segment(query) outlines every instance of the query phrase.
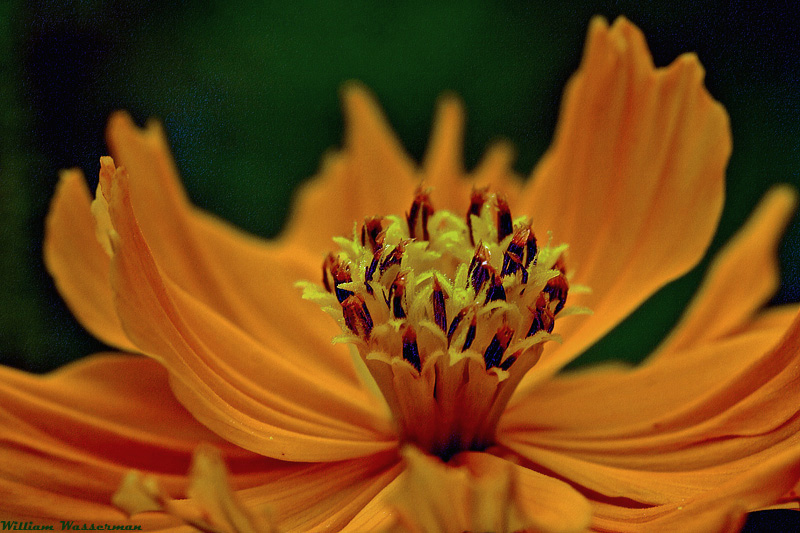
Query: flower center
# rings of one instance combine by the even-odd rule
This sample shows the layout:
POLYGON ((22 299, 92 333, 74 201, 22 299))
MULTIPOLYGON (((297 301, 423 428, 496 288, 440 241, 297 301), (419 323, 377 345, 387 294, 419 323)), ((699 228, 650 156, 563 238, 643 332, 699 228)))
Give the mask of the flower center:
POLYGON ((554 320, 565 304, 569 287, 562 255, 567 246, 539 246, 527 217, 513 219, 504 197, 475 189, 465 216, 433 209, 428 190, 419 189, 405 218, 394 216, 368 218, 349 238, 334 238, 341 250, 328 255, 323 265, 323 291, 313 284, 303 284, 305 297, 316 301, 340 323, 344 334, 335 340, 351 343, 380 388, 393 414, 401 438, 445 459, 460 451, 484 449, 493 443, 496 424, 519 381, 538 362, 545 341, 553 339, 554 320))

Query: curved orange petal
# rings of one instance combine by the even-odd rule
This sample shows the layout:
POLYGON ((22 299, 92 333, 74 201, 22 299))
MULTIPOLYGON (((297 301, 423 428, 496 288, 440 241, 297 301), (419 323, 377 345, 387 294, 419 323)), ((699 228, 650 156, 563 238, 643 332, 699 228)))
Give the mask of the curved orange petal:
POLYGON ((109 183, 103 183, 103 194, 109 188, 109 211, 114 230, 111 236, 113 250, 112 277, 118 312, 126 332, 141 351, 163 362, 171 372, 171 384, 178 398, 200 421, 219 434, 243 447, 267 456, 296 461, 335 460, 367 455, 396 446, 383 406, 366 390, 291 357, 292 352, 280 353, 259 342, 174 282, 157 263, 139 227, 131 205, 127 172, 118 168, 109 183))
POLYGON ((344 381, 358 383, 347 349, 331 347, 330 339, 340 331, 313 303, 302 300, 300 291, 293 286, 297 280, 320 279, 324 247, 310 254, 303 246, 296 246, 287 240, 267 242, 246 234, 190 205, 182 188, 161 125, 151 120, 145 129, 137 128, 127 114, 117 113, 111 117, 108 129, 108 141, 112 151, 129 172, 131 205, 148 246, 163 271, 179 286, 253 337, 270 347, 280 346, 282 350, 292 350, 310 366, 314 366, 344 381))
MULTIPOLYGON (((268 461, 269 468, 246 475, 249 488, 233 491, 230 482, 242 482, 242 476, 229 475, 215 450, 200 446, 195 454, 192 470, 192 482, 187 491, 190 500, 174 500, 163 494, 158 478, 133 472, 129 474, 120 490, 115 496, 115 502, 134 513, 156 510, 177 517, 205 531, 227 531, 262 533, 270 531, 338 531, 362 508, 397 478, 401 468, 395 452, 341 462, 309 464, 268 461)), ((147 515, 133 514, 133 521, 147 515)))
POLYGON ((267 505, 273 510, 276 523, 280 531, 340 531, 364 507, 396 479, 402 469, 396 451, 338 462, 312 464, 284 463, 285 467, 275 469, 258 477, 252 488, 240 490, 237 495, 245 505, 252 508, 267 505))
POLYGON ((564 482, 519 466, 489 453, 469 452, 459 454, 446 463, 408 446, 403 452, 406 470, 401 477, 389 485, 348 524, 346 531, 497 531, 529 531, 556 532, 585 531, 591 517, 589 501, 564 482))
MULTIPOLYGON (((491 145, 475 169, 468 175, 463 168, 463 142, 465 115, 462 102, 455 95, 444 95, 438 102, 433 126, 422 168, 422 176, 425 185, 432 187, 432 197, 435 209, 446 209, 458 214, 465 213, 469 204, 471 191, 477 187, 489 187, 492 192, 504 195, 513 209, 518 206, 522 182, 519 176, 513 171, 512 166, 515 151, 509 142, 498 141, 491 145)), ((522 215, 527 213, 516 213, 522 215)))
MULTIPOLYGON (((777 187, 767 195, 745 225, 715 259, 698 294, 673 334, 658 353, 637 369, 600 369, 562 376, 542 385, 543 389, 534 391, 531 403, 543 408, 534 416, 539 424, 583 429, 614 428, 621 430, 630 424, 656 416, 663 416, 671 410, 681 408, 688 399, 697 400, 739 374, 753 362, 763 356, 764 347, 775 343, 790 327, 800 309, 795 305, 755 313, 771 295, 778 283, 776 248, 783 229, 795 205, 795 192, 787 187, 777 187), (652 394, 652 387, 670 383, 658 394, 652 394), (626 401, 627 395, 639 395, 636 403, 626 401), (685 362, 663 360, 687 357, 685 362), (763 264, 765 268, 752 268, 763 264)), ((524 415, 525 407, 509 410, 505 423, 524 415)))
POLYGON ((81 172, 77 170, 67 170, 62 172, 47 216, 44 246, 45 263, 60 293, 79 322, 103 342, 127 351, 136 351, 123 332, 114 308, 109 278, 110 259, 95 237, 95 222, 90 211, 91 197, 81 172))
MULTIPOLYGON (((130 523, 125 515, 111 505, 111 497, 128 470, 134 468, 155 474, 164 480, 165 489, 172 494, 180 494, 186 488, 186 473, 194 448, 201 442, 212 442, 221 449, 236 472, 252 470, 267 460, 225 442, 196 422, 174 398, 168 389, 166 371, 154 361, 136 356, 106 355, 87 358, 44 376, 36 376, 0 366, 0 495, 0 514, 4 519, 96 521, 118 524, 130 523)), ((174 521, 155 517, 146 517, 139 523, 150 529, 170 528, 178 524, 174 521)))
POLYGON ((632 508, 606 503, 596 503, 594 509, 593 528, 598 530, 628 532, 636 532, 644 530, 656 532, 688 531, 692 532, 725 531, 739 531, 745 521, 747 512, 764 508, 780 498, 784 494, 793 490, 800 476, 800 448, 796 447, 752 465, 746 475, 734 477, 724 482, 713 490, 685 501, 647 508, 632 508))
MULTIPOLYGON (((595 375, 607 378, 601 387, 600 380, 590 379, 595 386, 570 395, 575 402, 561 402, 559 415, 536 415, 553 407, 544 400, 525 412, 513 410, 498 434, 499 442, 532 462, 608 499, 621 497, 643 505, 665 505, 718 494, 723 486, 731 490, 756 481, 752 476, 761 476, 759 465, 790 454, 786 468, 790 472, 800 460, 800 364, 796 347, 800 341, 800 318, 776 347, 760 357, 751 356, 776 332, 766 329, 766 338, 760 340, 757 330, 695 349, 693 353, 658 359, 656 363, 630 372, 602 371, 595 375), (584 420, 574 423, 571 417, 582 418, 586 409, 606 422, 584 420), (730 363, 736 368, 731 372, 727 367, 730 363)), ((761 506, 776 504, 794 485, 776 496, 765 499, 761 506)), ((785 486, 784 471, 771 470, 776 485, 785 486)), ((581 384, 582 377, 569 378, 571 388, 581 384)), ((758 509, 750 506, 741 512, 758 509)))
POLYGON ((345 146, 341 152, 329 155, 324 162, 320 176, 306 184, 300 190, 284 237, 289 241, 320 255, 330 249, 332 237, 351 234, 354 223, 363 221, 366 216, 401 214, 410 206, 415 188, 419 181, 414 163, 406 154, 369 91, 359 83, 350 82, 342 90, 346 124, 345 146))
POLYGON ((535 427, 544 430, 586 432, 614 431, 622 433, 634 426, 652 423, 682 409, 721 388, 747 371, 759 356, 763 357, 764 347, 776 341, 785 330, 768 327, 713 344, 682 352, 680 360, 676 358, 643 365, 633 369, 621 366, 603 367, 558 377, 541 385, 524 402, 519 402, 505 412, 500 423, 501 431, 535 427))
POLYGON ((709 96, 702 83, 704 72, 695 55, 683 55, 667 68, 655 69, 641 31, 622 17, 610 28, 599 17, 592 21, 581 66, 566 88, 556 138, 524 191, 525 205, 538 232, 552 231, 555 242, 569 243, 567 263, 575 273, 574 283, 590 286, 592 293, 570 295, 571 303, 591 308, 594 315, 574 317, 560 322, 557 329, 566 341, 543 356, 536 375, 543 380, 596 341, 659 288, 689 270, 702 257, 715 230, 723 203, 724 172, 732 144, 726 111, 709 96))
POLYGON ((787 186, 780 186, 771 190, 763 200, 745 225, 714 260, 699 291, 671 335, 658 350, 660 356, 721 338, 747 324, 761 307, 765 306, 779 286, 779 269, 777 250, 782 234, 797 204, 797 191, 787 186))

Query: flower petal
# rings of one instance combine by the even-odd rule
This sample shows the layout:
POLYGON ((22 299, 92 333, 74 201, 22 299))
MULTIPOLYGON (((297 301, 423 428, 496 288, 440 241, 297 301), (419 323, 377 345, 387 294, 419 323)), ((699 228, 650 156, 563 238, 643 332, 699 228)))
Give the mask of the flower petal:
POLYGON ((797 195, 795 190, 787 186, 779 186, 770 191, 744 226, 715 259, 702 286, 671 335, 658 350, 661 354, 673 352, 720 338, 746 325, 769 300, 779 286, 779 269, 777 250, 784 229, 796 207, 797 195))
POLYGON ((113 297, 109 280, 109 258, 95 236, 95 222, 90 211, 91 197, 81 172, 77 170, 67 170, 62 173, 52 201, 46 224, 44 255, 46 266, 53 277, 60 293, 79 322, 103 342, 127 351, 136 351, 123 332, 113 305, 113 297))
POLYGON ((506 460, 487 453, 468 452, 456 455, 447 464, 410 446, 402 450, 405 461, 405 472, 362 510, 347 527, 347 531, 383 530, 390 531, 492 531, 500 533, 506 531, 532 530, 546 532, 584 531, 589 523, 591 515, 588 501, 576 491, 561 481, 518 466, 506 460))
POLYGON ((714 490, 688 501, 641 509, 635 509, 609 504, 595 504, 593 526, 597 530, 638 532, 644 530, 656 532, 671 532, 677 530, 691 532, 726 531, 738 531, 743 526, 748 510, 762 509, 794 489, 800 476, 800 448, 796 446, 777 455, 752 465, 746 476, 732 478, 714 490))
MULTIPOLYGON (((111 505, 111 497, 128 470, 134 468, 161 476, 167 491, 174 494, 183 492, 187 484, 186 473, 193 450, 199 442, 212 442, 222 450, 235 472, 247 471, 266 460, 225 442, 199 424, 177 403, 167 387, 167 373, 160 365, 143 357, 108 355, 87 358, 44 376, 37 376, 7 368, 0 368, 0 492, 0 516, 9 519, 99 521, 117 524, 129 523, 126 516, 111 505)), ((155 517, 146 517, 137 523, 150 528, 173 527, 177 522, 155 517)))
POLYGON ((351 234, 354 223, 363 221, 366 216, 402 214, 411 203, 418 180, 416 168, 393 133, 374 98, 364 86, 351 81, 342 90, 346 122, 345 146, 342 152, 330 155, 324 161, 320 175, 302 188, 295 203, 295 210, 290 219, 285 238, 316 253, 321 253, 331 248, 331 237, 351 234))
POLYGON ((170 370, 172 387, 179 400, 205 425, 232 442, 263 455, 294 461, 336 460, 366 455, 394 447, 395 438, 382 405, 365 389, 292 358, 292 351, 278 353, 253 338, 175 283, 156 262, 134 216, 126 171, 117 169, 111 182, 102 186, 110 188, 109 210, 114 229, 111 239, 113 248, 112 277, 119 316, 128 335, 142 352, 158 359, 170 370))
MULTIPOLYGON (((774 330, 753 331, 699 347, 691 353, 657 359, 654 363, 626 373, 616 370, 599 371, 594 375, 566 377, 571 388, 591 383, 596 385, 588 389, 579 388, 572 397, 576 403, 561 403, 558 416, 538 415, 553 407, 546 402, 559 400, 543 387, 541 404, 531 395, 531 408, 511 411, 498 432, 499 442, 534 463, 585 488, 604 501, 620 497, 640 505, 676 505, 717 495, 735 499, 737 487, 754 483, 770 485, 759 476, 771 473, 775 486, 786 487, 785 470, 793 471, 800 456, 800 361, 796 347, 800 341, 800 318, 796 320, 777 347, 758 357, 751 355, 775 336, 774 330), (759 466, 781 457, 786 469, 762 470, 759 466), (587 410, 605 421, 597 422, 581 419, 587 410), (598 378, 606 378, 602 387, 598 378)), ((776 504, 797 482, 796 478, 789 488, 774 496, 762 496, 761 507, 776 504)), ((752 511, 760 507, 745 507, 736 512, 752 511)), ((557 380, 555 390, 567 383, 557 380)))
POLYGON ((316 367, 344 381, 358 383, 347 349, 331 347, 330 339, 338 333, 338 327, 312 303, 302 300, 300 291, 293 286, 298 280, 319 279, 324 247, 310 254, 303 246, 294 246, 286 240, 270 243, 243 233, 230 225, 191 206, 181 185, 161 125, 151 120, 145 129, 137 128, 127 114, 115 113, 109 121, 108 141, 112 151, 129 172, 131 204, 142 233, 159 267, 179 286, 253 337, 270 347, 293 350, 304 358, 304 364, 316 367))
POLYGON ((566 342, 545 355, 539 365, 539 380, 549 376, 597 340, 663 285, 686 272, 701 259, 715 230, 723 203, 724 172, 731 146, 728 118, 723 108, 711 98, 703 86, 704 71, 694 54, 683 55, 666 69, 655 69, 641 31, 621 17, 610 29, 600 17, 592 21, 581 66, 566 88, 555 141, 535 171, 524 194, 537 231, 552 230, 555 242, 569 243, 567 263, 575 273, 574 283, 590 286, 592 293, 574 296, 572 303, 593 309, 593 315, 567 319, 557 329, 566 342))

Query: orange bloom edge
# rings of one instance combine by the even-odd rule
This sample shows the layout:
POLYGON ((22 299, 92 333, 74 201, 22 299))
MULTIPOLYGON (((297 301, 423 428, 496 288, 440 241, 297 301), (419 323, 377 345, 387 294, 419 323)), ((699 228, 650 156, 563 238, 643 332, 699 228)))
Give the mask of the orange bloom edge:
POLYGON ((107 132, 112 157, 102 157, 99 186, 93 199, 77 169, 63 172, 47 221, 45 260, 65 301, 89 332, 124 353, 95 355, 42 377, 0 368, 0 519, 22 523, 139 525, 148 530, 200 528, 209 531, 403 530, 420 531, 731 531, 741 526, 748 511, 779 507, 797 509, 800 466, 800 324, 797 304, 764 308, 778 286, 777 243, 797 201, 792 188, 775 187, 711 265, 703 284, 673 332, 644 364, 633 368, 611 364, 571 373, 557 373, 662 286, 687 272, 703 257, 719 221, 731 142, 727 114, 706 92, 699 60, 688 53, 665 68, 655 68, 641 32, 623 17, 610 26, 598 17, 591 24, 582 63, 566 88, 554 143, 526 182, 514 175, 509 146, 497 143, 471 173, 462 168, 463 109, 453 96, 440 101, 426 158, 419 166, 406 155, 369 92, 357 83, 342 90, 347 127, 343 149, 327 156, 317 177, 301 188, 285 232, 276 241, 260 241, 193 207, 183 190, 161 126, 153 121, 140 130, 125 113, 113 114, 107 132), (320 280, 320 265, 327 289, 299 291, 296 283, 320 280))

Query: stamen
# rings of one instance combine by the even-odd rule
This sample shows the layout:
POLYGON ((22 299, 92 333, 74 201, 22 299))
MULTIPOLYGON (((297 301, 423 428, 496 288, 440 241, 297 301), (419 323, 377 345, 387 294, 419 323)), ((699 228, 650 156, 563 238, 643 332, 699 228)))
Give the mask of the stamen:
POLYGON ((554 313, 549 307, 549 295, 546 293, 541 293, 537 298, 535 308, 529 308, 533 315, 533 319, 527 335, 526 336, 528 337, 540 331, 552 332, 554 325, 554 313))
POLYGON ((490 252, 488 248, 482 244, 479 243, 469 267, 468 273, 470 277, 471 283, 476 295, 480 292, 485 282, 493 277, 494 270, 490 263, 490 252))
POLYGON ((499 195, 496 197, 497 211, 497 242, 499 243, 513 232, 513 223, 509 207, 505 197, 499 195))
POLYGON ((382 248, 378 248, 374 253, 373 259, 370 264, 365 270, 365 282, 364 284, 367 291, 371 296, 373 293, 373 289, 370 283, 373 281, 373 277, 378 266, 382 248))
POLYGON ((502 282, 502 278, 493 273, 492 275, 491 283, 487 291, 486 298, 484 304, 494 301, 501 300, 506 300, 506 294, 502 282))
POLYGON ((471 309, 469 308, 463 308, 457 315, 453 320, 447 333, 448 345, 452 340, 453 335, 459 325, 464 318, 471 309))
POLYGON ((374 325, 373 321, 366 304, 363 298, 359 295, 351 295, 342 302, 343 316, 346 325, 355 335, 365 340, 369 339, 371 333, 374 325))
POLYGON ((414 328, 409 325, 405 330, 403 334, 403 358, 413 366, 415 367, 418 372, 421 371, 421 364, 417 342, 417 337, 414 328))
POLYGON ((447 321, 445 301, 445 296, 438 278, 434 278, 432 298, 432 302, 434 321, 440 329, 444 332, 447 330, 447 321))
POLYGON ((391 306, 394 318, 400 319, 407 317, 403 306, 403 301, 405 297, 405 293, 407 278, 407 272, 400 272, 396 277, 390 288, 387 304, 391 306))
POLYGON ((428 225, 429 217, 435 212, 430 200, 428 189, 423 189, 421 186, 417 188, 413 202, 409 212, 406 217, 409 230, 409 234, 412 239, 419 238, 423 240, 429 240, 428 225))
POLYGON ((483 188, 479 189, 472 189, 470 205, 466 215, 466 219, 470 241, 471 245, 475 246, 474 234, 472 224, 472 216, 480 217, 482 208, 489 198, 488 192, 488 188, 483 188))
POLYGON ((550 301, 558 301, 558 302, 554 311, 555 314, 559 313, 565 305, 568 292, 568 282, 565 275, 562 273, 548 281, 543 291, 550 296, 550 301))
POLYGON ((323 284, 328 292, 335 292, 338 301, 342 303, 345 299, 354 294, 352 291, 338 288, 340 284, 352 282, 352 278, 349 271, 349 264, 343 263, 339 257, 329 253, 323 264, 323 284))
POLYGON ((487 348, 484 353, 484 359, 486 367, 486 370, 499 365, 506 348, 507 348, 514 333, 513 329, 504 324, 504 325, 500 327, 487 348))
POLYGON ((384 227, 384 217, 371 217, 366 219, 364 225, 362 226, 361 241, 362 246, 366 246, 368 242, 373 253, 376 253, 380 249, 383 244, 385 236, 384 227))
POLYGON ((515 354, 507 357, 499 366, 502 370, 507 371, 508 371, 511 366, 517 359, 517 355, 515 354))
POLYGON ((475 339, 476 333, 476 316, 473 315, 471 322, 466 335, 464 344, 461 350, 462 352, 470 348, 475 339))
POLYGON ((386 257, 380 265, 380 273, 382 274, 392 266, 395 265, 400 265, 402 260, 403 254, 405 250, 405 242, 399 242, 393 249, 386 257))

